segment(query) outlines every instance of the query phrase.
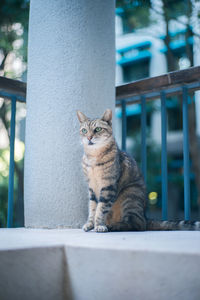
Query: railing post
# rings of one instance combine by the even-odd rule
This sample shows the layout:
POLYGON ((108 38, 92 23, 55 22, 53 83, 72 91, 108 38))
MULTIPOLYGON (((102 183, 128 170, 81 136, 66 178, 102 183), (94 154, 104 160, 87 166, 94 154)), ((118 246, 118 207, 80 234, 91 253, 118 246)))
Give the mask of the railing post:
POLYGON ((145 183, 146 181, 146 175, 147 163, 146 140, 146 100, 145 96, 142 96, 141 99, 141 167, 144 179, 145 183))
POLYGON ((11 99, 11 115, 10 134, 10 156, 9 173, 9 177, 8 196, 8 203, 7 222, 7 227, 10 228, 13 226, 13 209, 14 189, 14 152, 15 132, 15 128, 16 108, 16 98, 14 95, 11 99))
POLYGON ((126 141, 127 129, 127 125, 126 110, 126 101, 124 100, 123 99, 121 104, 122 108, 122 150, 125 151, 126 151, 126 141))
POLYGON ((162 137, 161 152, 161 162, 162 182, 162 218, 163 220, 167 220, 168 216, 168 185, 167 166, 167 122, 166 103, 166 95, 164 91, 162 91, 161 94, 161 120, 162 128, 161 133, 162 137))
POLYGON ((184 167, 184 216, 185 220, 189 220, 190 218, 190 167, 189 148, 189 136, 188 117, 188 92, 187 87, 184 86, 182 89, 183 95, 183 147, 184 167))

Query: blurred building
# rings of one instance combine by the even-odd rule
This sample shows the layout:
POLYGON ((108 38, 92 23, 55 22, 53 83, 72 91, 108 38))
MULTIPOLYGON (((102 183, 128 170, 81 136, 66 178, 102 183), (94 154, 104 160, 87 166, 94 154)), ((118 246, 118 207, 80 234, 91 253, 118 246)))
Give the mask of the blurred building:
MULTIPOLYGON (((146 28, 139 29, 132 32, 127 32, 123 18, 123 9, 117 7, 116 12, 116 85, 119 85, 130 82, 167 73, 166 47, 164 42, 165 34, 165 23, 160 17, 157 22, 146 28)), ((167 137, 168 157, 169 187, 176 185, 177 180, 181 181, 183 165, 183 156, 182 152, 183 146, 182 123, 182 109, 178 97, 167 98, 167 123, 168 128, 167 137), (170 178, 175 178, 175 180, 170 180, 170 178)), ((186 54, 186 50, 185 33, 186 29, 182 22, 170 21, 170 32, 171 40, 170 47, 173 52, 175 59, 176 70, 178 70, 190 67, 190 62, 186 54)), ((147 115, 148 137, 151 146, 161 147, 161 124, 160 99, 149 102, 147 106, 147 115)), ((127 107, 127 151, 137 156, 134 152, 135 151, 135 138, 138 142, 138 135, 140 135, 140 120, 141 108, 140 104, 134 104, 127 107)), ((200 47, 199 40, 194 37, 189 39, 189 43, 193 49, 194 57, 194 64, 198 66, 200 62, 199 51, 200 47)), ((116 137, 119 144, 121 144, 121 108, 117 108, 116 111, 117 120, 116 125, 116 137)), ((200 95, 196 92, 195 97, 196 109, 197 131, 200 137, 200 95)), ((175 198, 182 198, 181 186, 179 190, 172 188, 171 195, 174 194, 175 198)), ((193 174, 191 174, 191 184, 194 188, 190 189, 194 194, 192 198, 196 199, 193 174)), ((177 212, 171 212, 171 217, 178 213, 177 212)))

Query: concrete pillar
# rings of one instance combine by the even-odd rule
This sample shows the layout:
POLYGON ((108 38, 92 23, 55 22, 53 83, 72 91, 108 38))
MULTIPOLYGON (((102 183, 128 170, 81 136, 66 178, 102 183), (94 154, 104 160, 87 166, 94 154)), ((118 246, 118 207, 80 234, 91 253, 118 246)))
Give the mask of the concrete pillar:
POLYGON ((80 110, 90 117, 101 116, 106 108, 115 109, 115 34, 114 30, 115 16, 115 0, 87 0, 83 1, 77 0, 38 0, 31 2, 30 12, 29 45, 28 60, 29 64, 28 71, 26 138, 25 171, 25 227, 44 227, 48 228, 65 227, 77 228, 82 226, 87 216, 87 205, 88 199, 87 188, 81 167, 82 148, 79 138, 79 123, 76 116, 76 109, 80 110))

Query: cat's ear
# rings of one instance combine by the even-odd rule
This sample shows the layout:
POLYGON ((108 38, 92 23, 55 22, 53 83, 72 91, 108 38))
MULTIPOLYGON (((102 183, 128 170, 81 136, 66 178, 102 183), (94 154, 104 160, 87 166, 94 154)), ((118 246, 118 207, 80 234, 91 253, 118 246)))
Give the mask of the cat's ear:
POLYGON ((101 119, 104 121, 106 121, 111 127, 112 123, 112 110, 111 109, 107 109, 104 113, 101 119))
POLYGON ((80 123, 82 123, 88 120, 88 118, 80 111, 76 111, 78 119, 79 119, 80 123))

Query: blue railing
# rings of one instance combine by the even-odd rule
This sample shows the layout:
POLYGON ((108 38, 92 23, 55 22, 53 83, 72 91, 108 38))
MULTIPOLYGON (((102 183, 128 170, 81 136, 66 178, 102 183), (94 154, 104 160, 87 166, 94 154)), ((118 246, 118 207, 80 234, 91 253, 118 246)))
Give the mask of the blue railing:
MULTIPOLYGON (((161 98, 161 140, 162 142, 161 153, 162 201, 162 219, 167 221, 168 215, 168 191, 167 187, 168 183, 167 158, 167 123, 166 102, 166 98, 172 95, 178 94, 182 95, 183 117, 183 138, 184 174, 184 210, 185 220, 190 220, 190 175, 189 144, 188 121, 188 105, 189 93, 200 89, 200 67, 196 67, 185 70, 174 72, 154 78, 150 78, 138 81, 118 87, 116 89, 116 105, 122 107, 122 149, 126 150, 127 122, 126 105, 141 102, 141 166, 145 182, 147 179, 147 147, 146 138, 147 122, 146 105, 147 101, 161 98)), ((0 77, 0 96, 11 101, 10 145, 9 185, 8 192, 8 204, 7 227, 13 227, 14 174, 14 152, 15 130, 16 105, 17 101, 26 102, 26 84, 18 81, 0 77)))
POLYGON ((152 78, 141 80, 128 84, 117 87, 116 92, 116 105, 121 106, 122 112, 122 149, 126 150, 127 123, 126 106, 133 103, 141 103, 141 167, 145 182, 147 178, 147 155, 146 132, 147 127, 146 116, 146 102, 150 100, 161 99, 161 168, 162 190, 162 220, 168 220, 168 181, 167 158, 167 121, 166 98, 173 95, 182 95, 183 133, 183 147, 184 169, 184 216, 185 220, 190 220, 190 170, 189 147, 188 107, 189 93, 200 89, 200 67, 194 67, 185 70, 173 72, 167 74, 152 78))
POLYGON ((24 102, 26 102, 26 85, 25 83, 14 80, 9 79, 2 77, 0 77, 0 97, 7 99, 11 101, 11 111, 10 132, 10 150, 9 171, 8 196, 8 200, 7 221, 7 227, 9 228, 13 227, 13 213, 14 193, 14 147, 15 141, 16 109, 16 105, 17 101, 24 102))

